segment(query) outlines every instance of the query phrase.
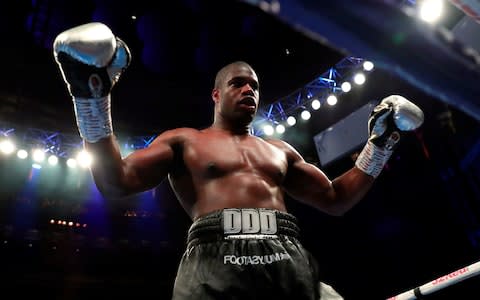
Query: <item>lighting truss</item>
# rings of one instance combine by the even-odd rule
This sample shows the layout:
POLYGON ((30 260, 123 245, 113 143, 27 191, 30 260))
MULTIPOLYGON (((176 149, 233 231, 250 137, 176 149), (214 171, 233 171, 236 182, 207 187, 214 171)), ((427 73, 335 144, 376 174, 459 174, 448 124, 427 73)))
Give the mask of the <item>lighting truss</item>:
MULTIPOLYGON (((259 108, 257 115, 253 123, 252 130, 254 135, 263 135, 263 125, 267 122, 273 125, 279 124, 300 109, 305 109, 307 103, 315 98, 324 103, 328 94, 341 92, 341 83, 349 79, 352 74, 363 67, 364 58, 346 57, 340 61, 334 66, 315 79, 291 94, 274 102, 268 106, 259 108)), ((17 145, 31 149, 37 148, 44 149, 44 151, 64 158, 73 157, 82 148, 83 142, 78 134, 68 134, 35 128, 29 128, 22 131, 9 124, 0 122, 0 136, 11 138, 15 141, 17 145)), ((133 136, 126 138, 124 144, 126 149, 136 150, 147 147, 154 139, 157 135, 142 135, 140 136, 133 136)))
POLYGON ((276 125, 286 120, 288 116, 301 109, 305 109, 307 103, 316 98, 323 104, 329 94, 341 92, 341 83, 349 78, 357 70, 362 69, 363 65, 364 59, 355 57, 346 57, 340 61, 333 67, 328 70, 303 87, 298 89, 291 94, 274 102, 268 106, 259 108, 257 115, 253 123, 252 130, 254 135, 263 135, 263 125, 267 124, 276 125))
POLYGON ((126 142, 125 143, 125 148, 134 150, 148 147, 151 143, 156 137, 158 135, 143 135, 141 136, 136 136, 128 137, 126 142))
MULTIPOLYGON (((78 134, 67 134, 59 132, 46 130, 35 128, 28 128, 25 130, 15 129, 13 125, 0 122, 0 137, 11 139, 15 142, 18 148, 22 147, 26 150, 37 149, 41 149, 48 153, 64 158, 74 157, 83 147, 83 142, 81 138, 78 134)), ((125 144, 130 149, 139 149, 147 147, 157 135, 143 135, 141 136, 132 136, 127 138, 125 144)))

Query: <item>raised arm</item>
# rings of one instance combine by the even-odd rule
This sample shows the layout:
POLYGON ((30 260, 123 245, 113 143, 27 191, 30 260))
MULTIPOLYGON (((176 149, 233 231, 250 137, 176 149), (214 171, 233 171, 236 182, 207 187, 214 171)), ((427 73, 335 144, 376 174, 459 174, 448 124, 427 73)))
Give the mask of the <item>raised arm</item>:
POLYGON ((160 135, 146 148, 135 151, 126 157, 122 159, 120 153, 118 145, 113 136, 102 139, 95 143, 85 143, 85 147, 89 152, 94 154, 95 158, 94 164, 91 167, 93 177, 98 188, 105 197, 115 197, 124 196, 150 189, 158 185, 168 174, 172 169, 175 156, 182 154, 174 149, 180 149, 186 132, 194 129, 176 129, 164 132, 160 135))
POLYGON ((371 187, 375 178, 379 175, 404 133, 418 128, 423 122, 424 116, 422 111, 414 104, 401 96, 394 95, 384 98, 374 109, 368 121, 370 136, 365 146, 358 157, 353 168, 331 181, 322 171, 315 166, 306 162, 297 151, 284 142, 278 145, 285 150, 289 159, 289 166, 284 184, 285 191, 294 198, 313 206, 329 214, 336 215, 342 215, 360 201, 366 194, 371 187))
POLYGON ((108 27, 101 23, 94 22, 71 28, 59 34, 54 41, 54 56, 64 78, 73 101, 78 128, 86 149, 96 158, 91 169, 97 186, 104 196, 122 196, 146 190, 155 186, 167 175, 173 156, 173 145, 177 142, 174 131, 160 135, 148 148, 137 151, 122 160, 118 145, 113 134, 110 106, 111 90, 131 61, 131 54, 126 44, 114 35, 108 27))
POLYGON ((276 142, 275 144, 285 150, 288 156, 289 164, 287 175, 284 181, 283 187, 285 192, 295 199, 318 209, 328 214, 337 216, 342 215, 360 201, 368 191, 372 185, 374 178, 354 167, 332 181, 316 166, 310 163, 306 162, 300 154, 288 144, 281 142, 276 142))

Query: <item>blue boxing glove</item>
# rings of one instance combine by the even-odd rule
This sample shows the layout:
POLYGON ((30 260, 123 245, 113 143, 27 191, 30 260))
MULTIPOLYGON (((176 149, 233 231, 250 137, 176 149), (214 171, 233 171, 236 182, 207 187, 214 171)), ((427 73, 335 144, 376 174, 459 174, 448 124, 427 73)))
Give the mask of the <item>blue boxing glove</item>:
POLYGON ((67 30, 61 33, 56 37, 53 45, 54 57, 60 69, 74 103, 75 113, 80 134, 87 142, 93 143, 113 134, 110 104, 110 94, 113 87, 130 63, 131 59, 130 50, 124 42, 115 36, 107 26, 101 23, 95 22, 78 26, 67 30))
POLYGON ((392 154, 401 138, 403 132, 411 131, 416 129, 421 126, 424 120, 424 115, 421 109, 410 101, 399 95, 392 95, 383 99, 373 110, 368 121, 369 135, 367 143, 359 155, 354 165, 367 174, 376 178, 380 173, 392 154))

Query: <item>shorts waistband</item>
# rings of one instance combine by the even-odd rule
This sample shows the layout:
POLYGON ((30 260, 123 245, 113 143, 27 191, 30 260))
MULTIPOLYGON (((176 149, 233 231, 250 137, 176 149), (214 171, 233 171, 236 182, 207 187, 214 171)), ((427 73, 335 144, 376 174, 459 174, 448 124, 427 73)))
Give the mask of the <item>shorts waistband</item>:
POLYGON ((276 238, 280 235, 284 235, 296 238, 298 238, 300 231, 296 217, 288 213, 272 209, 256 208, 230 208, 216 211, 215 211, 199 218, 191 225, 188 234, 187 245, 194 241, 201 243, 208 241, 226 239, 269 239, 276 238))

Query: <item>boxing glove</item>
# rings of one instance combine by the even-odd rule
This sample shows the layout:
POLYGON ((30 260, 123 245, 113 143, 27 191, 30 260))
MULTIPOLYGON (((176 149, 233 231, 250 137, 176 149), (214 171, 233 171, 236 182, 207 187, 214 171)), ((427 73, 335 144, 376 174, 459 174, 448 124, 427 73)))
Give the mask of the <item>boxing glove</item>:
POLYGON ((110 95, 113 87, 130 63, 131 55, 129 48, 122 40, 115 36, 107 26, 101 23, 93 22, 75 27, 62 32, 55 38, 53 46, 54 57, 59 67, 73 101, 77 123, 81 137, 92 144, 113 133, 110 104, 110 95))
POLYGON ((414 130, 421 126, 424 120, 424 115, 421 109, 410 101, 399 95, 392 95, 385 98, 375 107, 370 115, 368 122, 369 137, 365 146, 359 155, 354 165, 367 174, 375 178, 379 175, 395 149, 403 134, 405 132, 414 130))

